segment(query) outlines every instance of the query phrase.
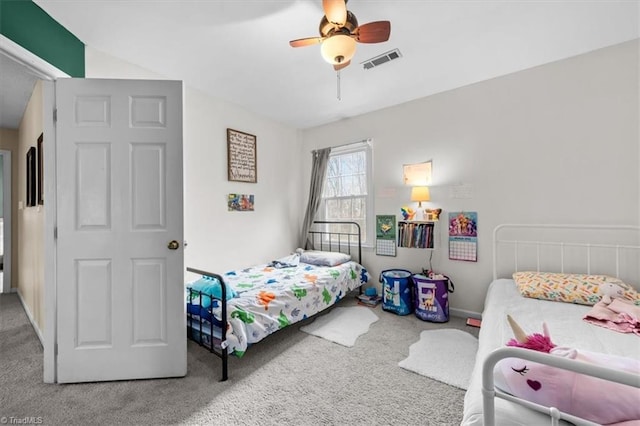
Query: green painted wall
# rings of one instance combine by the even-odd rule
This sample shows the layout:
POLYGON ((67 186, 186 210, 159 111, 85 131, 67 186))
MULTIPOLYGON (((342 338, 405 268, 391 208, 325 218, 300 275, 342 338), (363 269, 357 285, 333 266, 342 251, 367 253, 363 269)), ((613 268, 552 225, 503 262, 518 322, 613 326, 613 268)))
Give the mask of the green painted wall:
POLYGON ((85 77, 85 68, 84 45, 80 40, 52 18, 38 6, 30 0, 0 0, 0 34, 6 37, 73 77, 85 77))

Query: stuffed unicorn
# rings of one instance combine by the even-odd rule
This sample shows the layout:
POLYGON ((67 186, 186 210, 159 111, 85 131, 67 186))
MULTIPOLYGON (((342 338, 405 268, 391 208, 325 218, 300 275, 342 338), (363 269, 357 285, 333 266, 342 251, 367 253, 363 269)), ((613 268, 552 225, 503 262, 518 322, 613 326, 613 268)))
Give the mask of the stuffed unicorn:
MULTIPOLYGON (((626 425, 640 425, 640 388, 616 383, 562 369, 517 358, 506 358, 497 363, 495 373, 495 385, 502 391, 547 407, 555 407, 564 412, 601 424, 614 424, 622 422, 626 425)), ((516 337, 508 342, 506 346, 515 346, 542 352, 640 375, 640 360, 564 347, 558 347, 551 341, 546 324, 543 324, 543 334, 535 333, 528 337, 511 316, 506 316, 516 337)))

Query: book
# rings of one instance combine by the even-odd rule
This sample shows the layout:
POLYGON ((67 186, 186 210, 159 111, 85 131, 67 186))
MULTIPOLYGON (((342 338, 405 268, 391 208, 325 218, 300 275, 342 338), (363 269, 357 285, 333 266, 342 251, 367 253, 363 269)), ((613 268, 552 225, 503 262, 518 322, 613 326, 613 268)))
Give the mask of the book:
POLYGON ((481 328, 481 321, 480 319, 472 318, 467 318, 466 324, 470 326, 481 328))
POLYGON ((364 294, 357 295, 358 303, 359 304, 366 306, 374 307, 378 305, 382 301, 382 297, 378 295, 370 296, 368 296, 364 294))

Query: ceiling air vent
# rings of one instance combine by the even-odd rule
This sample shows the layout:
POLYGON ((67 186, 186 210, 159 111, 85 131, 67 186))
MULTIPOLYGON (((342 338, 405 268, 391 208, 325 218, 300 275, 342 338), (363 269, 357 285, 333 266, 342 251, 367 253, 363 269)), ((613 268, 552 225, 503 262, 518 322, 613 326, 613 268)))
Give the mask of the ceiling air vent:
POLYGON ((370 69, 374 67, 379 66, 392 60, 399 59, 397 58, 403 57, 398 49, 394 49, 392 50, 362 62, 363 68, 366 70, 370 69))

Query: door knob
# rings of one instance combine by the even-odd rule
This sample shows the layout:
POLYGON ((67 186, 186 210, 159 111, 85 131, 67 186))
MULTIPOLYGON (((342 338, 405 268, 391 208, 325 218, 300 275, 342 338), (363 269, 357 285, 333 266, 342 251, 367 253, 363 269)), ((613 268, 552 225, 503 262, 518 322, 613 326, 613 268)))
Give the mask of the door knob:
POLYGON ((172 240, 172 241, 168 243, 168 249, 173 250, 175 250, 179 248, 179 244, 176 240, 172 240))

